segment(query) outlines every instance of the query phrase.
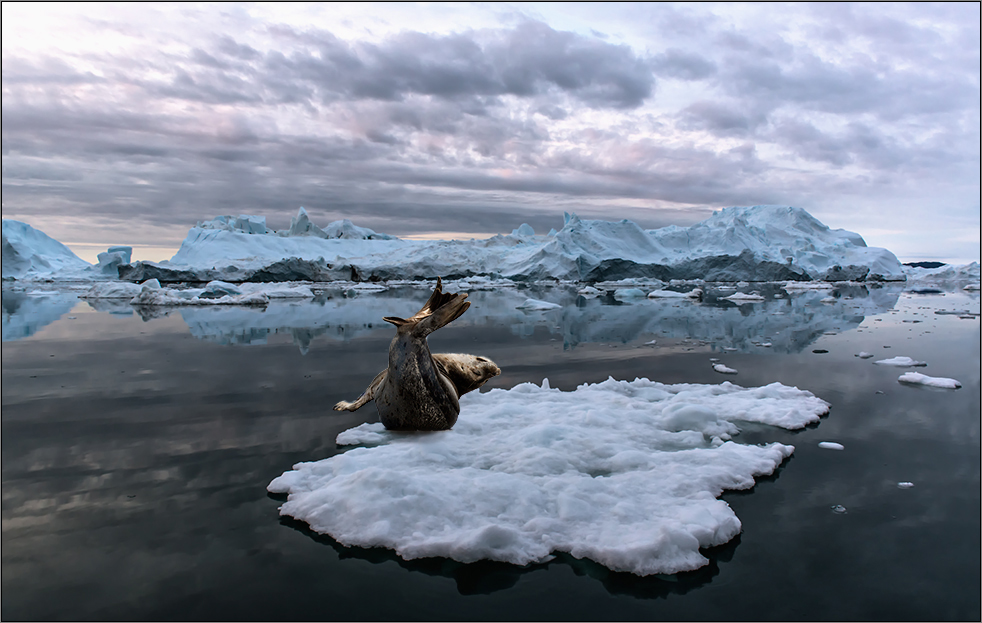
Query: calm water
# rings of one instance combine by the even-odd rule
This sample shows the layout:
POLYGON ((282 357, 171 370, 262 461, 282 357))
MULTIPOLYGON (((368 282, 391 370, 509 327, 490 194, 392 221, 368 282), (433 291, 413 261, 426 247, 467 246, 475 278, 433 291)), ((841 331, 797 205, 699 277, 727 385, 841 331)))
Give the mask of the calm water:
POLYGON ((933 313, 940 308, 979 311, 979 297, 956 293, 927 296, 854 288, 837 291, 835 304, 819 302, 829 293, 811 293, 740 307, 709 297, 702 305, 645 300, 624 304, 611 298, 584 300, 567 290, 475 292, 473 308, 456 323, 429 338, 434 351, 489 355, 504 371, 488 387, 507 387, 548 377, 553 386, 571 390, 579 383, 642 376, 663 382, 766 384, 776 381, 810 390, 833 405, 820 425, 795 433, 760 425, 745 427, 736 441, 792 443, 796 453, 751 491, 723 495, 745 527, 736 541, 707 552, 711 565, 679 576, 641 578, 561 555, 549 564, 520 568, 498 563, 461 564, 441 559, 405 562, 385 550, 349 549, 281 518, 265 486, 294 463, 334 456, 336 434, 377 416, 370 406, 350 415, 329 410, 337 400, 355 398, 384 364, 391 331, 380 316, 411 314, 428 295, 421 289, 356 296, 326 293, 313 303, 272 305, 266 311, 205 309, 134 313, 128 305, 97 304, 100 312, 70 295, 29 296, 5 290, 2 371, 2 615, 3 619, 980 619, 980 320, 933 313), (904 386, 895 380, 903 371, 854 358, 861 349, 883 358, 904 355, 930 363, 921 373, 957 378, 964 386, 956 392, 904 386), (560 311, 524 315, 513 306, 532 295, 565 304, 560 311), (737 377, 720 377, 708 365, 711 356, 740 371, 737 377), (844 444, 844 452, 817 448, 824 439, 844 444))

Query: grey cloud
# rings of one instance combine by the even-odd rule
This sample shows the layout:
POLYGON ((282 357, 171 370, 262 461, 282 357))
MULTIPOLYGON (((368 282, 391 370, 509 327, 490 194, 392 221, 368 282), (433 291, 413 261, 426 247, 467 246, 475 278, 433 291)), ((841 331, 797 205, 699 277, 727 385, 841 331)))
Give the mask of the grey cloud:
POLYGON ((738 105, 731 104, 727 105, 716 102, 702 100, 694 103, 681 110, 678 115, 680 126, 685 129, 696 130, 706 130, 714 134, 722 136, 741 136, 749 134, 768 121, 766 114, 761 112, 749 112, 741 111, 738 105))
POLYGON ((690 53, 674 48, 670 48, 665 52, 657 55, 650 61, 656 74, 660 76, 685 80, 700 80, 708 78, 717 72, 716 64, 700 55, 690 53))
MULTIPOLYGON (((252 58, 247 63, 264 74, 258 79, 274 94, 294 80, 307 84, 305 92, 316 91, 322 102, 344 99, 371 99, 397 101, 411 94, 429 95, 451 100, 508 95, 531 97, 554 90, 565 92, 594 108, 635 108, 653 93, 654 79, 646 62, 625 46, 614 45, 568 32, 559 32, 540 22, 525 22, 510 30, 485 31, 441 36, 407 31, 377 44, 360 43, 348 44, 326 31, 296 32, 283 27, 274 29, 278 36, 302 47, 286 53, 270 52, 256 65, 252 58)), ((197 54, 189 60, 203 67, 215 67, 219 57, 237 43, 226 38, 208 55, 197 54)), ((241 53, 234 60, 244 64, 241 53)), ((222 60, 232 61, 231 54, 222 60)))

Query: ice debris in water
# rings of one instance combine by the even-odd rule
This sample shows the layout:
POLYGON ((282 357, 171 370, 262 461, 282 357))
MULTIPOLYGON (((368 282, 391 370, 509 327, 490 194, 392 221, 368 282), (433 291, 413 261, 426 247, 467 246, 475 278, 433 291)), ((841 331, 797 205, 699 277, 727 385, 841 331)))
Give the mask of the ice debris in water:
POLYGON ((726 374, 735 374, 739 373, 735 369, 728 367, 724 364, 720 363, 717 363, 712 366, 715 371, 719 373, 726 374))
POLYGON ((529 311, 543 311, 557 309, 559 309, 563 306, 553 303, 531 298, 527 298, 522 304, 517 306, 517 309, 529 311))
POLYGON ((907 481, 902 481, 897 483, 897 487, 901 489, 909 489, 913 487, 914 487, 914 483, 907 481))
POLYGON ((845 514, 847 511, 846 507, 845 507, 841 505, 835 505, 831 507, 833 512, 833 513, 840 514, 845 514))
POLYGON ((923 367, 927 366, 927 362, 917 361, 907 356, 898 356, 888 359, 875 361, 874 364, 899 367, 923 367))
POLYGON ((299 463, 267 485, 270 492, 290 494, 279 514, 293 517, 347 546, 392 548, 403 558, 444 557, 467 563, 486 558, 521 565, 548 560, 553 552, 567 552, 578 558, 588 558, 614 570, 646 575, 697 569, 708 562, 699 549, 722 544, 739 534, 742 525, 727 503, 716 498, 725 490, 753 488, 755 476, 771 474, 794 449, 785 444, 743 445, 729 439, 738 432, 736 421, 750 421, 799 430, 827 413, 829 405, 811 393, 777 383, 748 389, 728 383, 667 385, 639 378, 631 382, 610 380, 567 391, 524 383, 512 388, 470 393, 461 398, 461 418, 452 430, 429 433, 388 432, 378 423, 361 425, 338 435, 337 443, 364 445, 321 461, 299 463))
POLYGON ((818 445, 820 448, 834 450, 844 450, 844 445, 834 442, 829 442, 820 442, 818 445))
POLYGON ((874 357, 874 355, 865 351, 861 351, 861 352, 855 355, 857 357, 861 359, 866 359, 874 357))
POLYGON ((961 387, 961 383, 954 379, 942 377, 933 377, 915 372, 908 372, 898 377, 898 382, 909 384, 916 384, 945 389, 957 389, 961 387))

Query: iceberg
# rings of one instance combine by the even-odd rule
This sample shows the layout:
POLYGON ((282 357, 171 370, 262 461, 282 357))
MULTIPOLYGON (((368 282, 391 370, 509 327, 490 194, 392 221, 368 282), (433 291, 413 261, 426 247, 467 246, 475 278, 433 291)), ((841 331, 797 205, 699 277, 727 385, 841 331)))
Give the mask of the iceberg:
POLYGON ((329 535, 345 546, 392 548, 402 558, 444 557, 465 563, 488 559, 520 565, 548 561, 555 551, 593 560, 611 569, 640 575, 669 574, 698 568, 709 562, 699 550, 728 542, 743 529, 728 503, 717 498, 725 490, 753 488, 755 477, 770 474, 794 451, 793 446, 777 443, 746 445, 732 441, 742 420, 797 430, 820 420, 830 406, 811 393, 777 383, 757 388, 744 388, 728 383, 717 385, 666 385, 645 379, 629 382, 610 379, 566 392, 525 382, 511 389, 474 392, 461 398, 462 416, 453 429, 434 433, 393 433, 378 424, 364 424, 339 434, 337 443, 360 445, 328 459, 297 464, 267 485, 270 493, 289 494, 279 513, 305 522, 316 532, 329 535))
POLYGON ((5 280, 38 278, 85 279, 84 272, 93 266, 80 258, 67 247, 53 238, 23 222, 2 218, 2 278, 5 280))
POLYGON ((478 276, 519 281, 561 280, 593 283, 629 279, 735 282, 790 281, 860 282, 905 281, 905 271, 891 251, 867 246, 859 234, 827 227, 802 209, 783 206, 726 207, 704 221, 687 228, 672 226, 647 231, 628 220, 614 222, 583 219, 568 213, 561 231, 538 237, 527 224, 485 240, 418 241, 402 240, 355 226, 348 221, 335 222, 322 230, 313 225, 302 207, 287 231, 271 232, 258 217, 219 217, 192 228, 173 259, 163 262, 139 262, 119 267, 119 277, 136 283, 151 278, 172 282, 224 280, 234 282, 279 281, 380 281, 429 279, 439 275, 451 280, 478 276))

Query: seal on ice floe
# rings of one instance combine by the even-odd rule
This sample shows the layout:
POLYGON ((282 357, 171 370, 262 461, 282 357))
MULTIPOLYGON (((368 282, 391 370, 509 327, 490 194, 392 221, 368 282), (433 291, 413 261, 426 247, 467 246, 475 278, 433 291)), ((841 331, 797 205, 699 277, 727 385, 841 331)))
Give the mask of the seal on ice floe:
POLYGON ((438 283, 433 293, 421 310, 408 319, 385 316, 384 320, 396 326, 397 334, 390 344, 388 368, 379 373, 362 395, 353 402, 341 401, 335 405, 334 410, 354 411, 374 399, 383 425, 389 430, 447 430, 454 425, 460 412, 459 397, 484 385, 487 381, 500 373, 500 368, 487 358, 464 354, 431 354, 425 336, 454 321, 470 307, 465 293, 447 294, 442 292, 442 279, 438 279, 438 283))

